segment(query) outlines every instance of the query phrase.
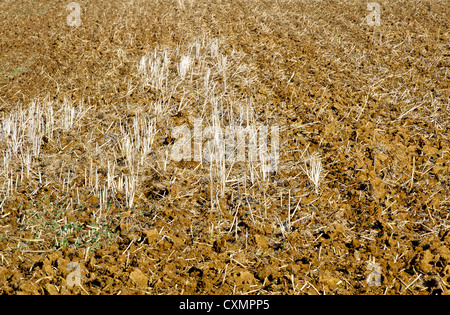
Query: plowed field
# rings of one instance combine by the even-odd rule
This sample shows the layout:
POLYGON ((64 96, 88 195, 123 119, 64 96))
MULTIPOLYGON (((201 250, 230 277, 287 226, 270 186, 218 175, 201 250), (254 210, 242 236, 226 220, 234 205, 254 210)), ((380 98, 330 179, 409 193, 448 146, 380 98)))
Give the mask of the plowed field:
POLYGON ((4 0, 0 4, 0 294, 450 294, 450 119, 450 9, 447 0, 378 1, 373 7, 364 1, 236 0, 155 0, 41 1, 4 0), (256 152, 249 141, 241 158, 221 155, 216 140, 225 138, 230 127, 258 130, 256 152), (267 131, 268 161, 261 157, 263 126, 267 131), (180 130, 189 135, 187 144, 180 142, 180 130), (196 137, 199 125, 203 132, 201 140, 196 137), (181 143, 183 156, 175 155, 181 143))

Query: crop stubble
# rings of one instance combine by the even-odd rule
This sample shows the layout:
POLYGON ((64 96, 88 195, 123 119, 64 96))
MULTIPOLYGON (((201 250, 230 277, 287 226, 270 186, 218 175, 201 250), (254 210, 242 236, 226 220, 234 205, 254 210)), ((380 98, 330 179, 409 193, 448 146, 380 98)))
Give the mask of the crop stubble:
MULTIPOLYGON (((82 25, 74 29, 66 24, 66 2, 25 4, 8 1, 1 4, 1 121, 22 122, 23 140, 20 148, 1 169, 2 195, 0 218, 0 292, 34 294, 143 294, 366 294, 416 294, 449 293, 450 258, 448 225, 449 191, 449 8, 445 1, 409 1, 404 4, 381 1, 381 27, 366 25, 366 2, 356 1, 191 1, 174 1, 112 1, 80 2, 82 25), (218 119, 222 126, 237 122, 243 125, 259 124, 280 127, 279 169, 263 180, 260 165, 247 163, 226 166, 229 180, 223 186, 223 170, 216 164, 171 160, 168 153, 175 140, 171 136, 171 128, 185 124, 192 128, 195 118, 203 118, 205 126, 218 119), (153 80, 139 66, 143 56, 156 67, 158 58, 168 53, 167 71, 162 81, 153 80), (306 172, 317 153, 325 173, 316 186, 306 172), (81 269, 81 286, 67 286, 68 263, 79 262, 81 269), (368 266, 372 260, 380 265, 381 286, 367 286, 368 266), (34 139, 29 134, 38 134, 39 152, 31 151, 34 139), (193 63, 186 71, 179 67, 189 55, 193 63), (30 120, 45 129, 30 129, 30 120), (50 107, 55 111, 54 122, 50 121, 50 107)), ((8 140, 2 137, 2 158, 8 159, 8 140)))

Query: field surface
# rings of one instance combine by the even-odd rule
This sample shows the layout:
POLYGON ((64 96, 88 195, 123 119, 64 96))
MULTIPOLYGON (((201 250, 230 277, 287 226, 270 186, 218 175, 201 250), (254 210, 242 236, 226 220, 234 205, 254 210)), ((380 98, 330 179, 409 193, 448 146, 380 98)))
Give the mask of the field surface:
POLYGON ((450 294, 450 88, 450 8, 447 0, 367 1, 233 0, 170 0, 26 1, 1 0, 0 8, 0 294, 450 294), (228 150, 236 139, 226 131, 238 128, 257 131, 253 148, 249 131, 244 151, 228 150), (192 137, 181 143, 180 131, 192 137), (197 138, 199 125, 204 133, 197 138))

